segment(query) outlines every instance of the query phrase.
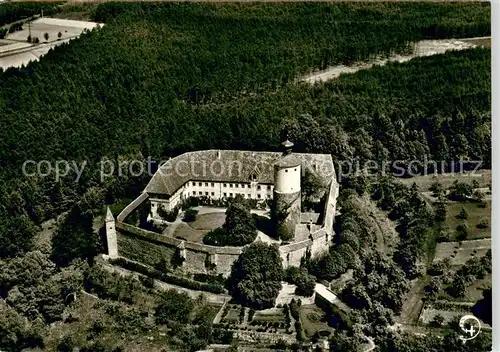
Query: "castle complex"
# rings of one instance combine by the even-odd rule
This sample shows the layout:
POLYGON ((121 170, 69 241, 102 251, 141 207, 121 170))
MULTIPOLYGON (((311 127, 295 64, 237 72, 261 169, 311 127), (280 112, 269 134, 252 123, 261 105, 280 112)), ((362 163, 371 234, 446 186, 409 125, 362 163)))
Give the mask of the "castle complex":
POLYGON ((171 211, 177 208, 189 197, 203 197, 207 199, 231 199, 238 195, 246 199, 252 199, 256 202, 270 204, 270 213, 271 221, 281 240, 280 251, 285 268, 290 265, 298 266, 304 256, 316 256, 328 250, 332 238, 338 188, 332 157, 326 154, 296 153, 292 151, 294 144, 287 140, 283 145, 283 152, 264 152, 225 150, 210 150, 189 152, 171 159, 157 170, 141 195, 124 209, 118 216, 116 223, 109 211, 106 217, 108 252, 111 257, 123 256, 133 260, 142 259, 154 248, 154 253, 175 253, 183 258, 183 266, 190 273, 213 273, 229 275, 231 265, 242 251, 242 247, 217 247, 188 241, 144 230, 123 222, 126 217, 147 200, 150 204, 149 220, 162 221, 160 209, 171 211), (323 203, 319 212, 303 211, 301 201, 301 180, 307 172, 313 175, 324 187, 323 191, 317 198, 323 203), (141 247, 138 243, 143 243, 144 255, 140 256, 141 247))

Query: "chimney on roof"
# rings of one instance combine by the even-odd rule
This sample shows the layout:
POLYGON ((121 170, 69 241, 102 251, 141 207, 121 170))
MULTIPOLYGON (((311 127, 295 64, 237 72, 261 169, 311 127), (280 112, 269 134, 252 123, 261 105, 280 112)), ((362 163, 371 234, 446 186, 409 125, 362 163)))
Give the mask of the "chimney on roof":
POLYGON ((217 152, 217 159, 220 159, 221 157, 221 153, 219 149, 217 152))

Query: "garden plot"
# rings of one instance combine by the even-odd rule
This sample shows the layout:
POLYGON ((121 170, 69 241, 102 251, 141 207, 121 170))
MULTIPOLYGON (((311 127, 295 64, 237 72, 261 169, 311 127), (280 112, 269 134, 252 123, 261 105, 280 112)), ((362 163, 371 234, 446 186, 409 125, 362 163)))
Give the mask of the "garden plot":
POLYGON ((486 207, 482 208, 478 206, 478 203, 470 202, 449 202, 447 209, 447 213, 446 224, 451 231, 455 234, 455 230, 460 223, 464 222, 468 224, 468 231, 467 238, 468 240, 483 239, 491 236, 491 230, 490 226, 483 228, 476 227, 481 220, 486 219, 490 222, 491 216, 491 200, 486 200, 486 207), (457 214, 461 211, 462 208, 466 210, 469 217, 465 220, 457 218, 457 214))
POLYGON ((484 256, 489 249, 491 249, 491 241, 490 237, 485 239, 457 242, 448 242, 438 243, 436 247, 436 251, 434 259, 435 262, 446 258, 450 258, 453 266, 462 266, 466 261, 474 256, 480 257, 484 256))
POLYGON ((460 311, 455 311, 437 309, 427 308, 423 309, 419 318, 419 322, 427 325, 428 324, 432 323, 436 316, 441 315, 444 319, 442 324, 448 324, 458 317, 459 318, 470 313, 465 306, 464 309, 460 311))
POLYGON ((317 333, 323 333, 332 332, 333 330, 325 321, 325 312, 320 308, 313 304, 311 305, 302 305, 299 310, 300 320, 301 321, 303 330, 307 337, 310 338, 317 333))
POLYGON ((253 315, 253 317, 250 313, 249 320, 251 319, 248 324, 257 331, 280 332, 287 332, 290 327, 286 319, 285 313, 283 308, 272 308, 270 309, 256 311, 253 315))

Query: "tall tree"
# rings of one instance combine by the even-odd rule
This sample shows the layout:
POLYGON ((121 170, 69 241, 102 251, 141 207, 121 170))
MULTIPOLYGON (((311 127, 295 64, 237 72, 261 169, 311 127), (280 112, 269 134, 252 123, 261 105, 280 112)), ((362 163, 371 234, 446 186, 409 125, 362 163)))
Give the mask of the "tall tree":
POLYGON ((233 264, 230 281, 231 292, 234 298, 243 304, 258 309, 264 309, 273 307, 280 290, 283 277, 283 269, 278 247, 275 245, 270 245, 260 242, 255 242, 244 249, 237 261, 233 264))

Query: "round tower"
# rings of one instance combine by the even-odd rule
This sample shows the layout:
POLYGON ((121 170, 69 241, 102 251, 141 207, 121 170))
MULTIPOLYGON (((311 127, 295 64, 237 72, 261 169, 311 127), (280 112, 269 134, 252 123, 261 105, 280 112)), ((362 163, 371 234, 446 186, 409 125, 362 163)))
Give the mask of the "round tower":
POLYGON ((282 155, 274 165, 274 193, 272 211, 272 216, 276 226, 276 230, 282 240, 288 241, 294 239, 296 225, 300 224, 301 202, 301 161, 292 153, 293 143, 288 140, 282 143, 284 150, 282 155))

